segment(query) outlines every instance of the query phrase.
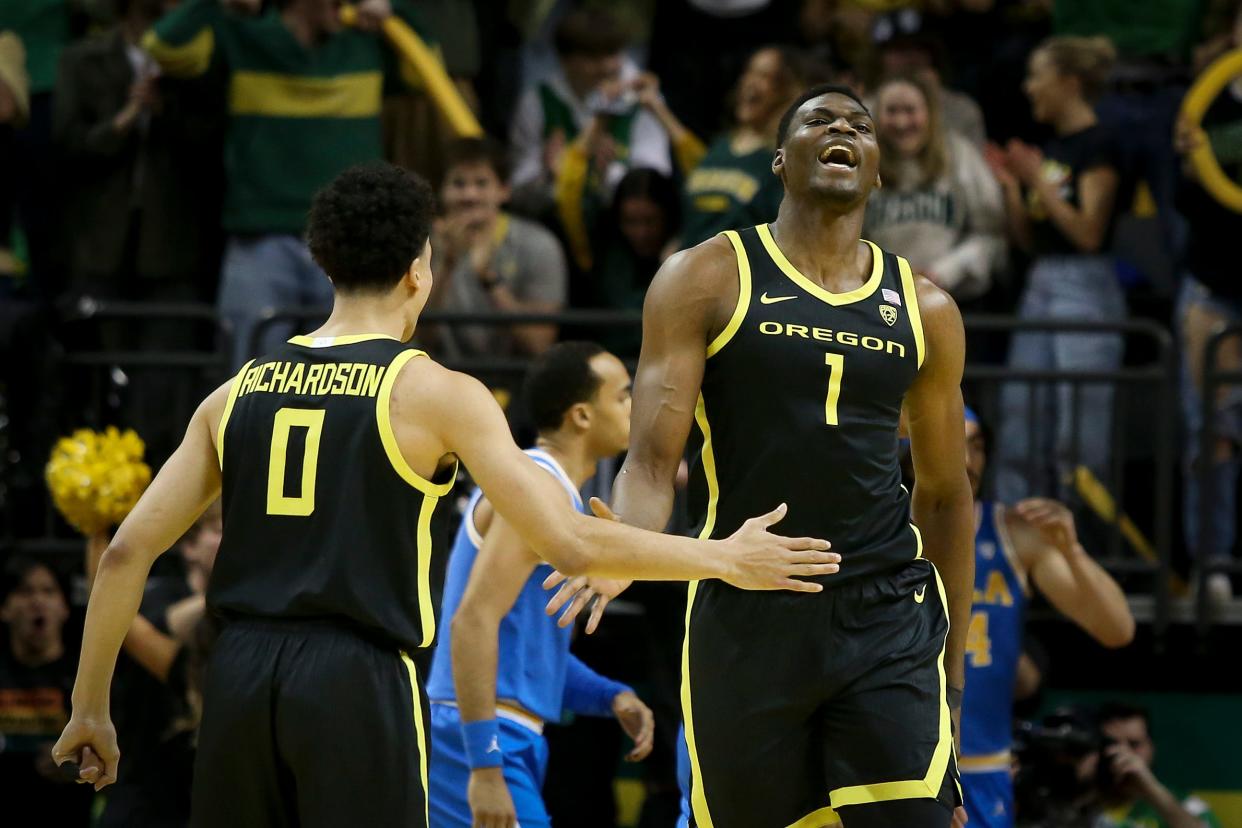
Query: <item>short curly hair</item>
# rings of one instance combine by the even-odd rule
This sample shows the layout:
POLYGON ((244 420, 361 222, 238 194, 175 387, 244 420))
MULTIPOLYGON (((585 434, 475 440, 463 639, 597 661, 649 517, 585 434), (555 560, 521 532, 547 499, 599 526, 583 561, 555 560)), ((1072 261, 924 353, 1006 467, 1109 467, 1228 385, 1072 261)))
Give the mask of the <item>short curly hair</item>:
POLYGON ((435 209, 434 195, 427 182, 417 175, 391 164, 376 162, 352 166, 314 195, 310 210, 307 232, 309 248, 314 259, 327 274, 338 292, 384 292, 392 289, 423 250, 429 237, 435 209))
POLYGON ((556 344, 543 353, 530 367, 524 381, 523 391, 533 419, 533 424, 540 434, 555 432, 561 427, 566 413, 577 403, 592 401, 602 384, 602 379, 590 365, 592 359, 605 351, 599 344, 583 341, 569 341, 556 344))

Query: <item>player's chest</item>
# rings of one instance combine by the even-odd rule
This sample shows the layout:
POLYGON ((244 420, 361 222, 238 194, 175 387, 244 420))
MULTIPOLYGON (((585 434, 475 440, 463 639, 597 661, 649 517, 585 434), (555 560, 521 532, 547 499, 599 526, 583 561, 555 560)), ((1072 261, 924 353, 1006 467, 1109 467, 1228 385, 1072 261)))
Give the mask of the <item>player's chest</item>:
POLYGON ((768 290, 753 302, 733 342, 715 358, 721 359, 722 374, 745 383, 756 395, 813 396, 829 408, 833 402, 855 404, 865 401, 897 406, 917 373, 917 347, 909 325, 900 318, 900 310, 879 298, 842 307, 833 307, 805 296, 783 301, 781 294, 768 290))

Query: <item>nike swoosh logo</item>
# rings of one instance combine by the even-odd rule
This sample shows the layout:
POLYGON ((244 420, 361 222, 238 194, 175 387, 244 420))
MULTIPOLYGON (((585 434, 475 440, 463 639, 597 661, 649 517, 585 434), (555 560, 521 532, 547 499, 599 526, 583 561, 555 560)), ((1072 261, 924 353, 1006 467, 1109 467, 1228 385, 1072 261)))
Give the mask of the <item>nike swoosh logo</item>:
POLYGON ((915 601, 920 604, 924 601, 926 589, 926 584, 921 589, 917 590, 914 594, 915 601))
POLYGON ((799 298, 796 296, 787 296, 769 297, 766 292, 761 295, 760 300, 761 303, 767 305, 799 298))

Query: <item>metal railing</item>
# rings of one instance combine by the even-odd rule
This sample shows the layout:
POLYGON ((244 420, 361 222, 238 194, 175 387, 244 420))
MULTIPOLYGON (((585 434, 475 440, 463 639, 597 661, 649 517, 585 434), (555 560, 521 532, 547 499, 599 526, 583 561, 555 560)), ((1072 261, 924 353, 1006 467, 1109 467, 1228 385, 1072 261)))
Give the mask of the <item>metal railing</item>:
MULTIPOLYGON (((1148 578, 1155 605, 1153 619, 1159 633, 1169 622, 1174 485, 1176 366, 1170 333, 1154 323, 1139 319, 1106 326, 1091 322, 1020 320, 1011 317, 980 315, 966 317, 967 331, 1012 334, 1018 332, 1117 334, 1126 338, 1134 351, 1151 355, 1139 365, 1132 362, 1114 371, 1020 370, 972 361, 966 367, 964 386, 987 417, 1003 387, 1017 382, 1054 391, 1057 386, 1072 388, 1072 422, 1079 419, 1083 385, 1104 382, 1115 390, 1110 459, 1103 485, 1121 512, 1130 502, 1141 504, 1133 523, 1141 535, 1151 534, 1150 561, 1129 553, 1132 546, 1118 520, 1095 521, 1102 547, 1093 548, 1105 566, 1119 575, 1148 578), (1147 439, 1128 442, 1121 437, 1130 430, 1138 428, 1147 439), (1150 466, 1150 475, 1127 474, 1133 468, 1150 466)), ((116 370, 138 372, 194 374, 190 384, 200 389, 185 408, 170 406, 161 413, 180 429, 204 393, 224 380, 229 372, 228 332, 212 308, 198 305, 155 305, 120 303, 100 303, 80 309, 69 324, 116 322, 135 325, 174 321, 202 325, 211 347, 154 350, 65 346, 58 359, 66 372, 86 372, 91 378, 86 413, 107 408, 116 370)), ((638 329, 642 318, 636 311, 573 311, 558 313, 504 314, 427 311, 419 326, 446 325, 510 326, 524 324, 557 324, 563 329, 638 329)), ((445 366, 490 378, 507 377, 515 384, 528 365, 527 357, 464 356, 445 359, 437 357, 445 366)), ((263 341, 270 331, 281 326, 304 330, 326 317, 325 308, 283 308, 266 313, 253 331, 252 346, 263 341)), ((1208 387, 1228 378, 1218 372, 1208 377, 1208 387)), ((47 537, 55 536, 49 517, 47 537)), ((1075 444, 1070 459, 1079 452, 1075 444)), ((1040 420, 1036 411, 1030 422, 1040 420)))
MULTIPOLYGON (((642 319, 639 311, 571 310, 556 312, 498 314, 494 312, 473 312, 428 310, 420 316, 419 326, 425 328, 441 325, 454 326, 506 327, 531 324, 552 324, 562 328, 617 329, 640 329, 642 319)), ((327 318, 329 308, 288 307, 266 311, 251 333, 247 351, 252 354, 261 353, 263 343, 269 340, 269 332, 276 329, 316 324, 327 318)), ((437 361, 449 368, 476 375, 520 377, 529 365, 529 357, 501 357, 482 355, 451 356, 436 354, 437 361)))
MULTIPOLYGON (((1219 529, 1212 514, 1219 480, 1214 472, 1217 439, 1223 435, 1238 440, 1239 434, 1225 434, 1220 421, 1234 407, 1233 417, 1242 417, 1242 366, 1230 368, 1221 364, 1222 349, 1227 340, 1235 339, 1242 348, 1242 324, 1234 323, 1218 331, 1209 339, 1205 348, 1201 394, 1202 427, 1199 437, 1197 468, 1190 472, 1198 476, 1198 547, 1195 552, 1197 582, 1196 625, 1202 634, 1211 627, 1212 615, 1207 579, 1213 573, 1242 574, 1242 563, 1230 556, 1230 550, 1216 549, 1219 529), (1222 401, 1222 393, 1234 388, 1233 398, 1222 401)), ((1237 521, 1238 504, 1234 503, 1233 512, 1237 521)), ((1230 450, 1238 451, 1236 445, 1230 450)))
MULTIPOLYGON (((1077 473, 1070 477, 1062 476, 1052 490, 1030 492, 1034 495, 1060 497, 1075 507, 1085 543, 1101 565, 1118 577, 1145 577, 1153 599, 1152 623, 1158 638, 1168 627, 1173 588, 1185 589, 1172 567, 1175 486, 1177 369, 1173 339, 1166 329, 1149 320, 1136 319, 1107 324, 1094 321, 1020 319, 994 315, 968 315, 964 319, 968 333, 1041 333, 1059 336, 1112 334, 1123 337, 1126 354, 1146 352, 1151 356, 1141 362, 1133 358, 1115 370, 1031 369, 967 362, 963 385, 970 398, 979 401, 985 420, 999 423, 999 399, 1006 385, 1022 384, 1028 389, 1026 469, 1057 465, 1077 473), (1053 398, 1061 387, 1070 392, 1069 423, 1083 422, 1083 388, 1092 385, 1108 385, 1113 393, 1109 412, 1084 412, 1089 415, 1110 417, 1108 468, 1088 475, 1083 472, 1081 434, 1073 427, 1067 456, 1052 458, 1043 454, 1033 432, 1054 425, 1046 422, 1047 411, 1037 409, 1041 394, 1053 398), (1146 440, 1125 440, 1133 428, 1141 431, 1146 440), (1150 464, 1151 475, 1136 475, 1133 470, 1150 464), (1126 509, 1128 502, 1141 504, 1141 509, 1126 509), (1098 475, 1103 486, 1093 485, 1098 475)), ((999 444, 988 451, 995 463, 999 444)))
MULTIPOLYGON (((225 381, 229 374, 225 344, 228 336, 213 306, 190 303, 155 304, 84 300, 65 314, 55 340, 53 360, 62 396, 58 407, 72 414, 73 422, 54 423, 64 429, 85 426, 98 428, 110 425, 133 426, 147 443, 147 461, 156 469, 176 446, 192 413, 210 390, 225 381)), ((45 537, 55 537, 58 521, 49 499, 42 516, 45 537)))

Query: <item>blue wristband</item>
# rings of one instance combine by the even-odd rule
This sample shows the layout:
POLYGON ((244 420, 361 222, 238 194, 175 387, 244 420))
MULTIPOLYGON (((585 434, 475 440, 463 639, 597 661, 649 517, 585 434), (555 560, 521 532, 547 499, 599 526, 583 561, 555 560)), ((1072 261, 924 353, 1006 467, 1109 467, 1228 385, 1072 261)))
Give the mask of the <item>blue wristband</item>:
POLYGON ((463 722, 461 726, 467 760, 471 769, 498 767, 502 766, 503 754, 499 741, 499 728, 496 718, 471 722, 463 722))

